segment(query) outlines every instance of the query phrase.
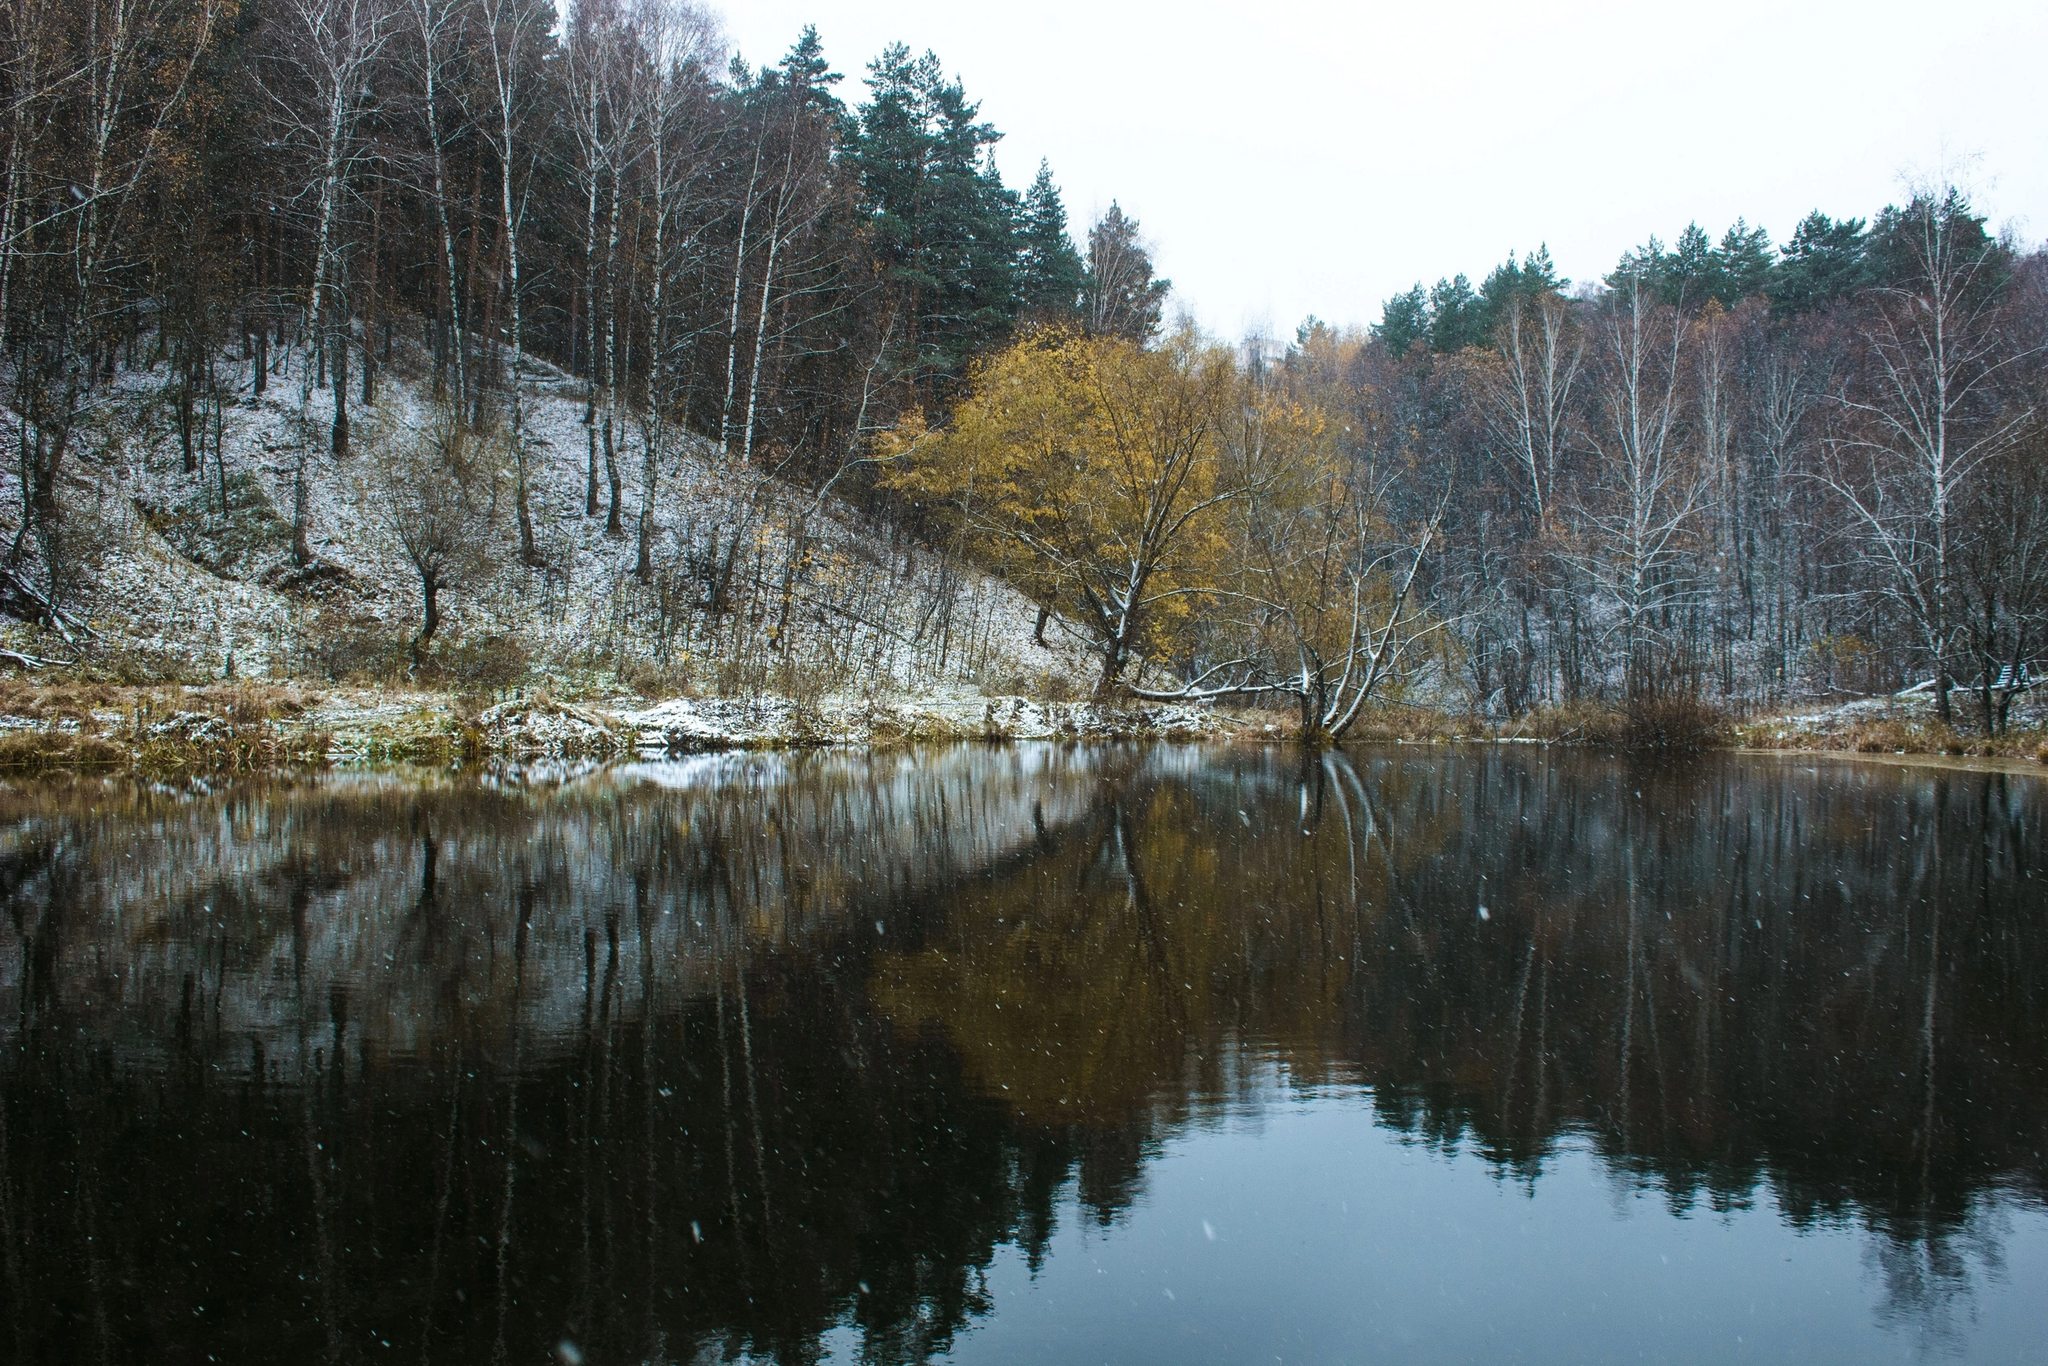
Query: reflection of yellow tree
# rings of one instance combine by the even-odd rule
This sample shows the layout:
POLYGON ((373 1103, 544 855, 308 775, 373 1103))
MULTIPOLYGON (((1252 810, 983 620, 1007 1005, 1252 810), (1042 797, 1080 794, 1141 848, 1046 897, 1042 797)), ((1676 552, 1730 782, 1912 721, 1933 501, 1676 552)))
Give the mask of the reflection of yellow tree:
MULTIPOLYGON (((1091 821, 1056 841, 1044 856, 999 882, 975 885, 936 914, 933 937, 922 952, 878 959, 873 990, 881 1008, 904 1030, 936 1024, 957 1050, 974 1082, 1030 1122, 1112 1125, 1227 1089, 1223 1060, 1235 1035, 1250 1034, 1279 1049, 1283 1061, 1302 1080, 1319 1080, 1337 1034, 1340 999, 1360 922, 1383 898, 1387 875, 1383 851, 1362 844, 1348 862, 1341 842, 1367 834, 1358 795, 1336 792, 1320 760, 1303 772, 1301 838, 1246 840, 1243 825, 1253 817, 1179 784, 1123 788, 1091 821)), ((1276 813, 1268 793, 1256 823, 1269 827, 1276 813)))

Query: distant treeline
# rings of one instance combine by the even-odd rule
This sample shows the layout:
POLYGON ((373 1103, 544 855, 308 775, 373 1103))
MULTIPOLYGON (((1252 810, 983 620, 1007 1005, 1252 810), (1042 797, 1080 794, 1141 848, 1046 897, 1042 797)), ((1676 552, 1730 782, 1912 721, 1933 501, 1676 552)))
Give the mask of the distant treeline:
POLYGON ((2002 729, 2048 628, 2048 484, 2044 484, 2048 260, 1992 235, 1960 190, 1936 184, 1866 220, 1809 213, 1782 249, 1740 219, 1716 241, 1694 223, 1667 249, 1654 236, 1599 282, 1573 290, 1542 249, 1494 268, 1475 290, 1463 274, 1394 296, 1368 335, 1341 336, 1311 319, 1280 366, 1285 382, 1329 395, 1379 440, 1455 488, 1435 584, 1440 609, 1458 619, 1456 660, 1473 700, 1498 715, 1549 702, 1668 694, 1752 703, 1885 690, 1932 679, 1940 718, 1960 724, 1948 688, 1969 686, 1979 726, 2002 729))
MULTIPOLYGON (((1805 216, 1784 248, 1774 249, 1767 231, 1738 218, 1716 242, 1696 222, 1687 225, 1669 250, 1655 236, 1626 254, 1602 283, 1611 290, 1640 282, 1659 304, 1699 308, 1711 301, 1726 310, 1754 297, 1766 299, 1775 318, 1790 319, 1832 305, 1870 287, 1910 285, 1918 271, 1911 212, 1888 206, 1872 224, 1861 218, 1834 219, 1818 209, 1805 216)), ((1465 273, 1442 279, 1427 289, 1420 283, 1384 302, 1381 322, 1370 329, 1397 358, 1419 343, 1440 354, 1490 344, 1513 300, 1569 291, 1572 282, 1558 275, 1545 244, 1519 264, 1514 253, 1488 273, 1476 291, 1465 273)), ((1981 217, 1959 223, 1972 251, 1990 247, 1981 217)))
POLYGON ((2005 730, 2048 630, 2047 260, 1992 237, 1960 192, 1940 185, 1864 222, 1810 215, 1783 252, 1740 222, 1715 244, 1695 225, 1668 251, 1653 239, 1594 286, 1572 290, 1543 250, 1498 266, 1475 291, 1463 275, 1394 297, 1377 327, 1344 332, 1310 318, 1285 348, 1256 338, 1235 353, 1182 330, 1142 353, 1115 339, 1036 336, 981 364, 943 433, 892 437, 913 471, 899 486, 950 508, 973 546, 1084 630, 1103 659, 1102 686, 1159 695, 1289 699, 1307 732, 1339 737, 1377 702, 1404 697, 1505 720, 1541 707, 1625 708, 1645 743, 1687 743, 1729 710, 1930 682, 1941 722, 1963 724, 1950 691, 1968 686, 1977 725, 2005 730))

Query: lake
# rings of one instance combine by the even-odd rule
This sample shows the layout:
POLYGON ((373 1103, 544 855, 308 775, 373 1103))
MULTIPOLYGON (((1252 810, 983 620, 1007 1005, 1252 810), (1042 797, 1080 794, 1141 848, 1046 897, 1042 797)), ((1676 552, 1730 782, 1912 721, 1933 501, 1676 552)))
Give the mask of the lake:
POLYGON ((872 1363, 1833 1362, 2048 1359, 2048 876, 2040 778, 1767 755, 1648 761, 1526 747, 1402 747, 1305 756, 1294 749, 1045 745, 701 757, 611 768, 342 774, 174 790, 118 779, 0 787, 0 1359, 24 1362, 872 1363))

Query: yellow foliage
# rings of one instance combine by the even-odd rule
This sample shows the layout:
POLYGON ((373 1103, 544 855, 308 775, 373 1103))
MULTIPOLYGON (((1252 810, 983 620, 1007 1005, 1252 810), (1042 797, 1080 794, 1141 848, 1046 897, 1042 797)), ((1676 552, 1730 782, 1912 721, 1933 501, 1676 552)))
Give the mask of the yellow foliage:
POLYGON ((1150 351, 1121 340, 1053 330, 1035 335, 980 363, 947 431, 932 433, 922 413, 909 414, 877 452, 898 462, 888 482, 912 500, 954 508, 974 548, 1036 597, 1055 606, 1088 629, 1104 659, 1103 686, 1113 686, 1132 657, 1161 653, 1223 571, 1225 542, 1219 508, 1233 496, 1239 471, 1225 458, 1227 429, 1243 389, 1230 353, 1185 329, 1150 351))

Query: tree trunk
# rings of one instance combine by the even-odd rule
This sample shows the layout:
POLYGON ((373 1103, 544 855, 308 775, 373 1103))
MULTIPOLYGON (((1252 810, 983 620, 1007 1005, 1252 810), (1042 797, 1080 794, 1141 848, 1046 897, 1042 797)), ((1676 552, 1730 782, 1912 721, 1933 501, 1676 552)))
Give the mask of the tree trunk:
POLYGON ((652 514, 658 474, 654 435, 649 431, 643 434, 642 486, 637 529, 636 577, 644 583, 652 579, 651 545, 653 520, 652 514))
POLYGON ((332 331, 331 357, 333 374, 334 414, 332 428, 332 449, 337 458, 346 458, 349 452, 349 419, 347 410, 348 364, 351 335, 350 320, 345 309, 332 331))
POLYGON ((195 473, 199 468, 195 453, 193 435, 193 392, 195 380, 193 367, 188 357, 180 366, 182 373, 177 402, 183 469, 186 474, 195 473))
POLYGON ((613 419, 608 406, 603 427, 604 461, 609 490, 609 505, 606 527, 606 536, 614 538, 622 537, 623 533, 621 510, 621 480, 615 453, 613 419))
POLYGON ((306 471, 307 452, 306 443, 302 440, 299 445, 294 471, 293 492, 292 553, 294 565, 302 569, 310 566, 314 559, 308 541, 308 491, 306 471))
POLYGON ((438 599, 441 583, 437 573, 423 571, 421 575, 423 606, 422 628, 415 642, 413 654, 417 663, 440 625, 438 599))

